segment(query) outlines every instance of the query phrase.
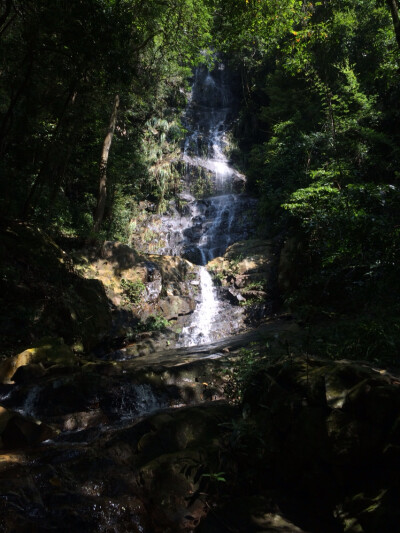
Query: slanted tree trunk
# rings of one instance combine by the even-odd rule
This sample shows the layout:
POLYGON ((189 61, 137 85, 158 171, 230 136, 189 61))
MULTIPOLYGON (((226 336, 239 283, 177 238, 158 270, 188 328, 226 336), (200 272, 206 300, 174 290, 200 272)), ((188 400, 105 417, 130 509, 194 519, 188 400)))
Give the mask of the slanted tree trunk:
POLYGON ((400 26, 399 9, 398 0, 387 0, 387 3, 391 12, 394 28, 396 39, 399 47, 400 49, 400 26))
POLYGON ((51 153, 57 143, 58 134, 65 117, 67 109, 70 104, 74 104, 77 96, 77 93, 75 89, 75 81, 71 87, 57 121, 57 124, 53 132, 51 141, 49 143, 40 169, 34 181, 24 205, 22 213, 22 217, 24 220, 28 219, 34 205, 35 198, 43 185, 46 179, 48 179, 49 169, 48 167, 51 153))
POLYGON ((14 111, 30 81, 33 69, 34 61, 34 56, 33 51, 30 51, 26 59, 28 62, 28 66, 25 75, 21 84, 11 99, 11 101, 7 110, 0 125, 0 155, 4 154, 6 150, 6 141, 7 135, 12 124, 13 117, 14 111))
POLYGON ((13 3, 12 0, 6 0, 6 3, 4 12, 0 16, 0 36, 5 32, 10 25, 16 18, 17 15, 15 14, 10 17, 9 16, 13 7, 13 3))
POLYGON ((119 106, 119 97, 118 93, 115 97, 107 134, 104 140, 103 145, 100 162, 100 172, 99 189, 97 205, 94 218, 93 232, 98 233, 104 214, 107 192, 107 168, 110 149, 116 125, 118 108, 119 106))

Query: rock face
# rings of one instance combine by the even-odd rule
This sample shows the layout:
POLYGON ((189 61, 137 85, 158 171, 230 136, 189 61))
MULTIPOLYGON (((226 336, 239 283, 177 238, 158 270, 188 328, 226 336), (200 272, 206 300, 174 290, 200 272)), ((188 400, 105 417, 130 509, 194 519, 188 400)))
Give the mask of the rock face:
MULTIPOLYGON (((294 491, 323 507, 339 531, 374 533, 378 531, 389 533, 399 518, 400 512, 395 502, 400 497, 399 486, 392 469, 400 460, 399 432, 400 400, 400 381, 363 365, 345 362, 328 362, 305 357, 283 360, 254 375, 244 395, 244 407, 248 424, 256 427, 261 441, 259 471, 262 476, 268 474, 270 482, 283 490, 294 491)), ((306 529, 311 526, 305 522, 306 529)))
POLYGON ((75 254, 74 259, 77 264, 77 269, 87 278, 94 278, 104 285, 108 297, 113 306, 113 312, 114 324, 111 336, 118 337, 125 337, 140 321, 143 325, 149 319, 160 317, 173 322, 169 326, 179 328, 180 324, 180 318, 191 313, 195 307, 195 287, 191 282, 197 278, 197 269, 188 261, 179 257, 140 254, 132 248, 117 242, 108 241, 103 244, 100 254, 96 251, 85 250, 75 254))
POLYGON ((244 239, 255 232, 255 220, 256 200, 243 194, 239 195, 229 194, 200 199, 195 199, 192 195, 183 194, 185 200, 179 199, 171 202, 169 213, 162 215, 156 215, 144 212, 135 219, 135 230, 132 236, 132 242, 136 249, 148 254, 179 255, 184 257, 194 264, 203 265, 213 258, 223 254, 228 246, 236 241, 244 239))
POLYGON ((241 306, 244 310, 247 321, 256 322, 272 310, 275 287, 275 275, 277 259, 272 241, 257 239, 237 242, 229 247, 223 257, 217 257, 208 264, 208 268, 212 274, 216 283, 220 285, 219 292, 221 297, 227 300, 235 306, 241 306))
POLYGON ((43 232, 27 224, 2 220, 0 224, 0 255, 2 259, 0 270, 0 333, 4 350, 15 352, 15 346, 29 345, 34 341, 46 335, 63 337, 68 344, 81 343, 85 349, 90 349, 100 342, 111 326, 111 317, 107 298, 101 283, 95 280, 86 280, 77 275, 68 256, 43 232))

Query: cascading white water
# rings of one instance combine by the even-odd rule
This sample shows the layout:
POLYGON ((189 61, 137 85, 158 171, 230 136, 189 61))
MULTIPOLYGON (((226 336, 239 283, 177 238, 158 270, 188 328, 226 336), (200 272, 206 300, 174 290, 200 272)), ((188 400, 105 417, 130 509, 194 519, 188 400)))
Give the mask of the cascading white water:
MULTIPOLYGON (((223 65, 219 64, 214 74, 202 69, 196 71, 189 108, 187 114, 187 119, 191 127, 185 143, 183 160, 189 167, 206 170, 210 173, 216 196, 192 202, 198 212, 191 219, 194 223, 192 227, 185 230, 184 234, 190 243, 183 248, 185 256, 198 264, 205 265, 214 258, 223 254, 229 245, 246 236, 245 223, 239 223, 249 199, 232 192, 234 180, 241 176, 238 171, 231 166, 226 155, 227 135, 232 115, 234 96, 223 65)), ((180 346, 192 346, 211 342, 217 338, 220 321, 232 321, 234 313, 229 317, 218 317, 223 311, 210 275, 203 265, 200 269, 200 291, 201 297, 193 314, 190 325, 183 329, 179 342, 180 346)))
POLYGON ((223 254, 229 245, 234 241, 232 227, 236 213, 236 209, 237 195, 231 194, 209 198, 209 201, 214 214, 209 226, 202 235, 198 243, 198 247, 202 255, 202 264, 207 264, 210 260, 223 254))
POLYGON ((219 303, 217 298, 215 289, 210 275, 205 267, 202 265, 199 269, 200 273, 200 299, 193 314, 191 324, 183 329, 180 342, 181 346, 194 346, 208 343, 212 341, 211 333, 212 327, 218 314, 219 303))

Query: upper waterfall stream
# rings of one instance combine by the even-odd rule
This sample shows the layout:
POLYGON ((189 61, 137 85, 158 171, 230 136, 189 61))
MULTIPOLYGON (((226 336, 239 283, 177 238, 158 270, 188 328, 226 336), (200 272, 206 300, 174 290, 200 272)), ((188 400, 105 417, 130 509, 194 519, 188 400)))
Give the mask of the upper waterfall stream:
MULTIPOLYGON (((238 325, 234 318, 239 315, 238 310, 228 313, 229 317, 224 316, 224 306, 220 303, 210 275, 205 266, 209 261, 224 254, 229 245, 248 236, 252 228, 252 213, 256 202, 241 192, 245 178, 233 167, 228 158, 229 147, 228 136, 236 110, 237 103, 234 93, 235 83, 230 74, 222 63, 218 63, 211 73, 204 66, 196 69, 189 103, 185 116, 185 125, 188 131, 184 146, 182 160, 184 164, 184 186, 186 190, 182 196, 187 202, 184 211, 184 216, 179 218, 179 224, 172 222, 167 240, 173 244, 169 252, 180 254, 192 262, 203 266, 200 270, 200 296, 190 324, 183 329, 178 345, 189 346, 211 342, 221 335, 234 332, 238 325), (191 194, 195 188, 199 189, 200 185, 213 194, 196 200, 191 194), (223 320, 227 325, 221 327, 223 320)), ((165 216, 165 222, 168 227, 168 221, 165 216)))

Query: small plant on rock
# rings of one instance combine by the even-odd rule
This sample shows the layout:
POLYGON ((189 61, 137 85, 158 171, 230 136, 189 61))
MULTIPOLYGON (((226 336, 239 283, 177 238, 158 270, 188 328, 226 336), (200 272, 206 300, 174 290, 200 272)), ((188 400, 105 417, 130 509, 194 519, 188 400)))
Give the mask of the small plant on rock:
POLYGON ((224 477, 225 473, 226 472, 219 472, 217 473, 212 473, 202 474, 202 476, 200 477, 204 478, 206 477, 210 479, 211 480, 221 482, 226 482, 226 478, 224 477))
POLYGON ((145 290, 145 284, 141 281, 132 281, 121 278, 120 285, 123 291, 124 299, 125 299, 125 303, 129 303, 135 305, 139 304, 143 293, 145 290))
POLYGON ((255 371, 264 361, 263 357, 258 350, 246 348, 241 348, 239 357, 234 363, 229 371, 229 379, 225 386, 224 391, 228 399, 233 403, 240 404, 243 398, 243 393, 248 386, 255 371))
POLYGON ((150 315, 147 319, 144 325, 146 331, 162 331, 166 329, 170 326, 170 322, 164 317, 161 315, 150 315))

